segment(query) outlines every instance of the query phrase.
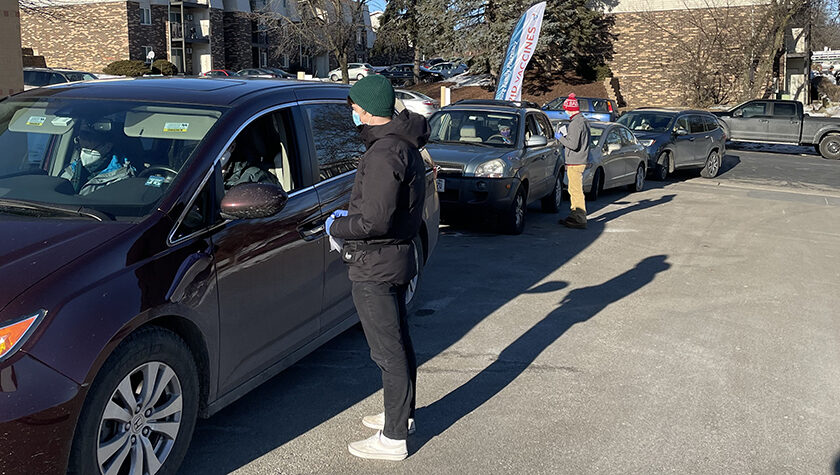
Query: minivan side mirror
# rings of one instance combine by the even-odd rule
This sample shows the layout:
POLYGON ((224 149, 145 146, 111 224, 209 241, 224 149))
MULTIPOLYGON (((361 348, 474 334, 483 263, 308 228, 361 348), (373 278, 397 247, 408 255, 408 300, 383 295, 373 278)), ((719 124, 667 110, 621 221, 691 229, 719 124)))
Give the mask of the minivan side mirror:
POLYGON ((674 133, 678 136, 683 136, 688 135, 688 131, 684 128, 683 127, 679 127, 675 129, 674 133))
POLYGON ((221 202, 221 216, 227 219, 253 219, 270 217, 281 211, 288 201, 288 194, 278 185, 255 183, 244 183, 235 186, 226 192, 221 202))
POLYGON ((607 154, 609 154, 617 152, 621 149, 621 144, 611 143, 607 145, 606 150, 607 154))
POLYGON ((546 137, 539 135, 533 135, 526 141, 526 147, 535 147, 546 146, 548 142, 546 137))

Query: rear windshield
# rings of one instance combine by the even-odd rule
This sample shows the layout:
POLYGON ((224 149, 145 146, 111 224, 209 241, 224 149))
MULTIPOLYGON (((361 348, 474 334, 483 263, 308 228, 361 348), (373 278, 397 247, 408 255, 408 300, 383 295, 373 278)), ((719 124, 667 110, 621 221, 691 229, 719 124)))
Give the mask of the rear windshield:
POLYGON ((662 133, 667 131, 675 114, 659 112, 653 112, 635 111, 624 114, 617 122, 627 127, 633 131, 662 133))
POLYGON ((22 99, 0 102, 0 201, 9 199, 44 204, 79 206, 99 211, 116 219, 142 217, 152 211, 222 113, 221 109, 179 105, 138 103, 126 101, 63 99, 48 98, 22 99))

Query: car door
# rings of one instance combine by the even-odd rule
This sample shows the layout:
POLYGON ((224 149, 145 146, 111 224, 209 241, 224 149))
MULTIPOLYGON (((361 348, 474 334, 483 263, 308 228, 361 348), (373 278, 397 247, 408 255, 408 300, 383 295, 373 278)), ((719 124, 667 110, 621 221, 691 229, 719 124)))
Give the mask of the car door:
POLYGON ((771 112, 770 103, 767 101, 750 101, 733 111, 731 117, 728 119, 731 139, 735 140, 750 141, 757 141, 768 140, 769 126, 769 120, 771 112))
POLYGON ((708 128, 704 116, 695 114, 689 116, 689 121, 690 135, 694 140, 689 140, 692 144, 692 154, 694 158, 692 163, 696 165, 704 163, 712 148, 711 136, 708 128))
POLYGON ((620 127, 612 126, 606 131, 601 159, 601 164, 604 171, 604 188, 611 188, 617 186, 623 178, 625 174, 625 162, 624 158, 628 150, 621 135, 620 127))
POLYGON ((617 126, 621 134, 623 142, 621 160, 622 158, 624 174, 621 178, 616 180, 616 184, 630 184, 634 182, 636 170, 639 162, 639 157, 642 152, 643 147, 638 141, 635 136, 630 130, 623 126, 617 126))
MULTIPOLYGON (((315 187, 320 201, 324 220, 337 209, 347 209, 359 161, 366 149, 352 120, 352 110, 345 100, 331 100, 316 103, 304 104, 300 106, 309 138, 309 154, 315 158, 317 168, 314 172, 315 187)), ((340 253, 331 251, 329 245, 325 243, 322 259, 324 263, 324 290, 322 302, 321 332, 327 332, 334 328, 353 314, 354 310, 351 294, 351 283, 348 277, 347 267, 341 259, 340 253)), ((328 238, 324 237, 324 241, 328 244, 328 238)))
POLYGON ((561 152, 562 146, 555 137, 550 121, 545 114, 537 114, 538 123, 544 135, 547 138, 549 151, 546 155, 545 163, 546 185, 549 192, 553 189, 554 180, 558 167, 558 162, 560 162, 562 157, 561 152))
POLYGON ((537 115, 529 112, 526 116, 525 139, 524 143, 525 147, 525 160, 527 170, 527 174, 530 181, 529 201, 544 196, 546 192, 546 182, 548 178, 547 167, 547 163, 549 160, 550 149, 549 145, 541 146, 528 147, 527 142, 530 137, 544 135, 538 122, 537 115))
POLYGON ((801 119, 795 103, 791 102, 776 102, 772 104, 772 113, 769 118, 769 126, 768 124, 769 136, 774 141, 796 144, 799 144, 801 129, 801 119))
POLYGON ((288 202, 279 213, 269 218, 224 221, 213 236, 220 311, 220 368, 219 381, 221 394, 241 384, 314 339, 320 331, 319 318, 324 281, 323 277, 325 240, 318 236, 318 226, 324 223, 316 191, 297 145, 305 140, 289 107, 261 115, 243 128, 232 141, 234 145, 226 169, 243 160, 277 177, 271 181, 283 187, 289 195, 288 202))
POLYGON ((696 160, 694 142, 696 139, 691 133, 689 119, 689 115, 682 115, 675 120, 674 131, 673 159, 675 168, 679 168, 693 165, 696 160))

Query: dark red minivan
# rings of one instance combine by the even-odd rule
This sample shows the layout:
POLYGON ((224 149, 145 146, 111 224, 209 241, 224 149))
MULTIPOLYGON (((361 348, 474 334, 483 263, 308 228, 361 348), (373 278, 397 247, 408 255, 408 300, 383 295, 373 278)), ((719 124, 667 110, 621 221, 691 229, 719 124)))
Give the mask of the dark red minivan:
MULTIPOLYGON (((338 85, 289 81, 158 78, 108 81, 41 88, 0 101, 0 473, 156 474, 176 472, 189 443, 197 416, 208 417, 357 322, 346 269, 324 235, 324 221, 334 210, 346 207, 362 145, 346 102, 347 88, 338 85)), ((430 165, 423 227, 413 246, 419 271, 437 242, 439 207, 430 165)))

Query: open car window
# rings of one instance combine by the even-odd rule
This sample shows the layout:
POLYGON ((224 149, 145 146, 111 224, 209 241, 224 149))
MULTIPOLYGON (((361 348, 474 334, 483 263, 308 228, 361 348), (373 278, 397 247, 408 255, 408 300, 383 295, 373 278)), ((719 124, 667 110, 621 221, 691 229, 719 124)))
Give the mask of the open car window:
POLYGON ((116 219, 132 219, 144 216, 152 211, 189 160, 197 146, 210 132, 224 110, 219 108, 140 103, 122 101, 42 98, 34 99, 7 100, 0 105, 0 198, 35 203, 90 208, 116 219))

